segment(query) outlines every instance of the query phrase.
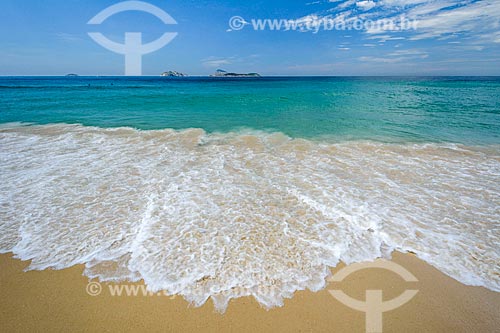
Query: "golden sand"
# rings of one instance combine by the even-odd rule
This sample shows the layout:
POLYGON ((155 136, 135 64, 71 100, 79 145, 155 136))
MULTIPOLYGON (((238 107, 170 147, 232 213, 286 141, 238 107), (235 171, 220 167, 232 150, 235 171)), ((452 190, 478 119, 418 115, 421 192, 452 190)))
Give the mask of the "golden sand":
MULTIPOLYGON (((226 313, 216 313, 210 301, 200 308, 193 308, 181 297, 139 296, 111 296, 107 284, 103 284, 101 295, 91 297, 86 290, 89 279, 82 275, 83 267, 78 266, 63 270, 22 271, 29 263, 12 259, 10 255, 0 255, 0 332, 24 332, 28 331, 103 332, 145 331, 204 332, 365 332, 365 318, 364 313, 353 310, 339 302, 329 294, 328 289, 338 289, 355 298, 364 300, 366 289, 383 289, 384 300, 394 298, 407 289, 419 289, 418 293, 411 301, 399 308, 383 314, 383 332, 497 332, 500 328, 500 294, 481 287, 466 286, 448 277, 412 255, 395 253, 393 261, 404 267, 418 278, 419 282, 406 282, 394 273, 379 269, 366 269, 353 274, 340 283, 330 283, 326 289, 316 293, 305 291, 297 292, 293 298, 286 300, 284 307, 265 310, 253 299, 248 297, 232 300, 226 313)), ((339 265, 333 273, 345 266, 339 265)))

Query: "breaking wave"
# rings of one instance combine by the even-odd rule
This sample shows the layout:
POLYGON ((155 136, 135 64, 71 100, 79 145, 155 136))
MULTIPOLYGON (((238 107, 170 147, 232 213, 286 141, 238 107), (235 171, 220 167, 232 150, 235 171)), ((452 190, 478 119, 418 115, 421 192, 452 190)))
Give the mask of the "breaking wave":
POLYGON ((315 291, 323 288, 330 268, 342 261, 348 264, 388 256, 394 250, 409 251, 465 284, 483 286, 500 292, 499 256, 500 230, 500 146, 471 147, 451 144, 389 144, 364 141, 336 142, 293 139, 280 133, 249 132, 208 134, 201 129, 142 131, 126 128, 106 129, 65 124, 36 126, 10 126, 0 128, 0 253, 12 252, 21 260, 31 260, 30 269, 62 268, 84 263, 86 276, 104 281, 144 280, 149 289, 181 295, 198 307, 211 298, 218 310, 224 311, 231 298, 253 295, 265 308, 279 306, 297 290, 309 289, 315 291))

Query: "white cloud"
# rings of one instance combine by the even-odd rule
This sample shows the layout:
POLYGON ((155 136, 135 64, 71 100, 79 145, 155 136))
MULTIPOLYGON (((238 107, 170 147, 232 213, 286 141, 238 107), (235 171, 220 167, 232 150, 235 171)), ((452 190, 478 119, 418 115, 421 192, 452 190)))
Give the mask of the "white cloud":
MULTIPOLYGON (((344 20, 381 20, 388 19, 398 22, 403 15, 409 22, 414 20, 418 22, 415 30, 407 30, 410 40, 419 40, 445 37, 452 34, 460 34, 466 37, 480 38, 482 44, 489 43, 500 43, 500 0, 381 0, 377 1, 371 0, 356 0, 336 1, 329 0, 334 6, 325 13, 332 15, 342 15, 344 20)), ((387 34, 388 30, 378 29, 372 29, 367 33, 374 34, 387 34)), ((317 17, 322 15, 316 12, 317 17)))
POLYGON ((401 36, 383 35, 374 35, 369 37, 366 39, 374 40, 378 40, 383 43, 387 41, 398 40, 405 40, 406 38, 401 36))
POLYGON ((230 65, 242 67, 246 68, 254 66, 258 64, 260 56, 259 54, 251 54, 243 56, 236 56, 220 57, 212 56, 201 60, 202 66, 209 68, 221 68, 225 66, 230 65))
POLYGON ((338 4, 338 8, 342 9, 345 8, 349 7, 355 4, 356 4, 357 0, 349 0, 342 2, 339 6, 338 4))
POLYGON ((482 51, 486 48, 484 46, 480 45, 469 45, 467 46, 463 46, 460 48, 464 50, 477 51, 482 51))
POLYGON ((367 1, 358 1, 356 4, 356 6, 362 10, 367 11, 377 6, 375 2, 370 0, 365 0, 367 1))
POLYGON ((389 7, 402 7, 409 6, 430 2, 429 0, 383 0, 379 2, 382 6, 389 7))
POLYGON ((366 56, 362 56, 364 57, 359 57, 358 60, 362 62, 369 62, 388 63, 396 63, 405 60, 404 58, 388 58, 378 57, 366 56))
POLYGON ((406 50, 400 50, 388 53, 385 55, 380 57, 368 56, 363 56, 358 58, 359 61, 364 62, 391 63, 396 63, 413 60, 420 59, 425 59, 429 57, 428 53, 422 50, 416 49, 408 49, 406 50))
POLYGON ((57 39, 67 42, 74 42, 82 40, 83 39, 79 36, 67 33, 60 32, 54 34, 57 39))
POLYGON ((424 51, 416 49, 408 49, 404 50, 400 50, 393 52, 389 53, 388 56, 398 57, 402 56, 406 57, 419 58, 426 58, 428 57, 428 53, 424 51))
POLYGON ((233 58, 219 58, 212 57, 202 60, 202 64, 206 67, 215 68, 221 67, 225 65, 228 65, 233 63, 233 58))
POLYGON ((436 2, 426 3, 419 6, 417 6, 408 11, 407 15, 411 17, 415 17, 419 16, 428 15, 436 12, 445 8, 446 8, 458 5, 457 1, 438 1, 436 2))

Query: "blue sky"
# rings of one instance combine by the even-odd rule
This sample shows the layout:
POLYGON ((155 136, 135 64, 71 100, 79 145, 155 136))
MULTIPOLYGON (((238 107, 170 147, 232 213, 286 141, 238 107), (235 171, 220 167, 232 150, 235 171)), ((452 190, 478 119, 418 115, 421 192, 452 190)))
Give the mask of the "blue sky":
POLYGON ((86 24, 89 20, 106 7, 121 2, 116 0, 2 0, 0 4, 0 75, 63 75, 67 73, 77 73, 81 75, 124 75, 124 57, 105 49, 93 41, 86 33, 98 31, 113 41, 123 43, 125 32, 142 32, 144 41, 149 42, 158 38, 165 32, 178 32, 177 38, 160 50, 143 57, 143 75, 157 75, 166 70, 175 70, 194 75, 211 74, 218 68, 239 72, 258 72, 265 75, 500 75, 500 0, 310 0, 300 1, 196 0, 152 0, 148 2, 164 10, 177 21, 178 25, 167 25, 150 14, 133 11, 116 14, 97 27, 86 24), (396 20, 402 16, 417 23, 416 29, 402 31, 369 29, 355 30, 283 31, 254 31, 251 19, 286 19, 295 22, 320 22, 325 18, 347 22, 387 19, 396 20), (245 23, 242 30, 231 30, 228 23, 232 16, 241 16, 245 23))

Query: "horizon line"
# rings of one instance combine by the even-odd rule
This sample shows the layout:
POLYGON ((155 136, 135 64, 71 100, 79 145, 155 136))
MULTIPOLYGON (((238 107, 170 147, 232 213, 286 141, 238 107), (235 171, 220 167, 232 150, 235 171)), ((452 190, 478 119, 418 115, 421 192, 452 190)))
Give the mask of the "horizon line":
MULTIPOLYGON (((500 77, 500 74, 496 75, 486 75, 454 74, 442 75, 410 74, 381 74, 375 75, 371 74, 367 75, 317 75, 313 74, 295 75, 289 75, 281 74, 279 75, 261 75, 260 78, 279 77, 500 77)), ((249 79, 258 79, 259 77, 220 77, 209 75, 189 75, 182 77, 172 77, 157 75, 125 76, 127 75, 100 75, 100 74, 68 76, 68 74, 46 75, 4 75, 0 74, 0 77, 74 77, 72 78, 79 77, 108 77, 131 78, 152 77, 175 78, 180 79, 200 77, 222 79, 232 79, 236 78, 249 79)))

